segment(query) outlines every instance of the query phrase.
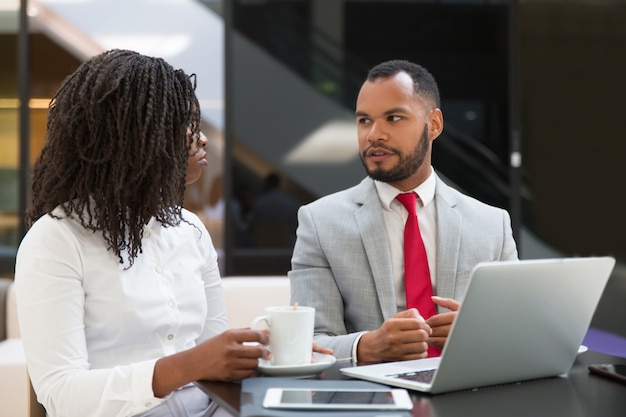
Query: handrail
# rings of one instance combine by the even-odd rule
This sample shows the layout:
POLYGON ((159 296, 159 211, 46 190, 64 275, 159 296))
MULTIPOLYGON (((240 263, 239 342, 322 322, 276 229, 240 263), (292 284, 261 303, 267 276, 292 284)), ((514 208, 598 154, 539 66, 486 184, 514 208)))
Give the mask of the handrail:
MULTIPOLYGON (((288 8, 281 8, 279 13, 272 13, 272 30, 271 39, 275 44, 263 44, 261 39, 245 33, 245 28, 237 28, 240 34, 247 37, 291 69, 319 92, 345 107, 353 109, 355 97, 368 70, 368 66, 355 56, 351 55, 342 45, 326 33, 305 20, 288 8), (298 49, 297 53, 288 53, 289 45, 297 45, 298 49), (310 59, 316 65, 303 65, 303 59, 310 59), (306 33, 306 38, 298 37, 298 33, 306 33), (316 81, 320 79, 327 80, 323 84, 316 81), (340 62, 336 57, 342 57, 340 62)), ((510 193, 508 164, 491 149, 448 122, 445 122, 442 140, 436 140, 433 159, 439 162, 435 166, 467 193, 497 205, 504 206, 508 205, 510 193), (458 174, 459 169, 464 172, 458 174)), ((522 183, 522 203, 527 204, 531 197, 528 187, 522 183)))

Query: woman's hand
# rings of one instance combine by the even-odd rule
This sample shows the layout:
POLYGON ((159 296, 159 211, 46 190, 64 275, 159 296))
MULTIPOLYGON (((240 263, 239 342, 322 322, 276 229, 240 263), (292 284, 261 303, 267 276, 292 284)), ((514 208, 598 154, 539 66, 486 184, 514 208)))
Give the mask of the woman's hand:
POLYGON ((269 360, 272 354, 265 347, 269 342, 268 335, 260 331, 245 329, 233 329, 224 332, 204 342, 197 347, 202 350, 201 363, 196 364, 202 371, 202 379, 229 381, 239 380, 251 376, 257 367, 259 358, 269 360))
MULTIPOLYGON (((317 353, 325 354, 329 355, 333 355, 333 350, 329 348, 321 347, 316 344, 316 342, 312 342, 312 352, 317 353)), ((315 363, 316 361, 315 357, 313 356, 312 355, 311 362, 311 363, 315 363)))
POLYGON ((209 339, 190 349, 157 360, 154 370, 153 381, 153 391, 155 396, 163 397, 178 388, 196 380, 234 381, 254 375, 259 359, 270 360, 270 353, 265 347, 269 342, 268 334, 262 332, 248 329, 231 329, 209 339))

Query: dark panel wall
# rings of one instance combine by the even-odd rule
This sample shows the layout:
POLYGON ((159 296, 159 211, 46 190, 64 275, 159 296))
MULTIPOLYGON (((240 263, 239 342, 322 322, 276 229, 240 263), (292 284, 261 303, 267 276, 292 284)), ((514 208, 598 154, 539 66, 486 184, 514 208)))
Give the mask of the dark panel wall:
POLYGON ((626 5, 549 5, 527 4, 520 8, 522 96, 523 100, 524 162, 534 199, 527 216, 542 239, 564 253, 573 255, 610 254, 626 260, 626 227, 624 183, 626 174, 626 5))
MULTIPOLYGON (((508 159, 508 7, 504 5, 479 5, 436 4, 417 2, 390 1, 386 2, 350 1, 346 3, 345 43, 346 50, 357 56, 370 67, 388 59, 407 59, 423 65, 431 71, 437 80, 443 100, 479 103, 484 110, 484 137, 476 137, 503 159, 508 159)), ((454 107, 446 108, 445 103, 443 109, 446 120, 453 121, 454 107)), ((455 123, 462 124, 460 116, 455 123)))

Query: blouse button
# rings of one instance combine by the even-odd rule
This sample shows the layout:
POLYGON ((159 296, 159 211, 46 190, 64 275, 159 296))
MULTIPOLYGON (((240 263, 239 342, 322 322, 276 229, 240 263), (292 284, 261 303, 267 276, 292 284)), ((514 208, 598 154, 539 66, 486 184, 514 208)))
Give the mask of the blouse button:
POLYGON ((144 233, 144 237, 148 238, 151 237, 151 232, 150 230, 146 230, 144 233))
POLYGON ((171 334, 170 333, 167 337, 167 339, 171 341, 172 339, 173 341, 174 336, 171 334))
POLYGON ((170 300, 168 303, 168 307, 169 307, 173 309, 175 307, 175 303, 174 300, 170 300))
POLYGON ((161 266, 157 266, 156 265, 155 270, 157 273, 161 273, 162 272, 162 268, 161 266))

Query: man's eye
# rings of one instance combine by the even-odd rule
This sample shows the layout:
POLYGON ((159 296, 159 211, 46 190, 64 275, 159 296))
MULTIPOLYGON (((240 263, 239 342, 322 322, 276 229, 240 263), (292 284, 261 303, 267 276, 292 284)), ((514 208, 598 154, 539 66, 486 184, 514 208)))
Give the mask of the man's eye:
POLYGON ((394 122, 398 121, 402 119, 403 118, 399 116, 395 116, 393 115, 388 117, 388 120, 394 122))
POLYGON ((357 121, 358 124, 364 124, 369 123, 370 119, 366 118, 358 118, 357 121))

